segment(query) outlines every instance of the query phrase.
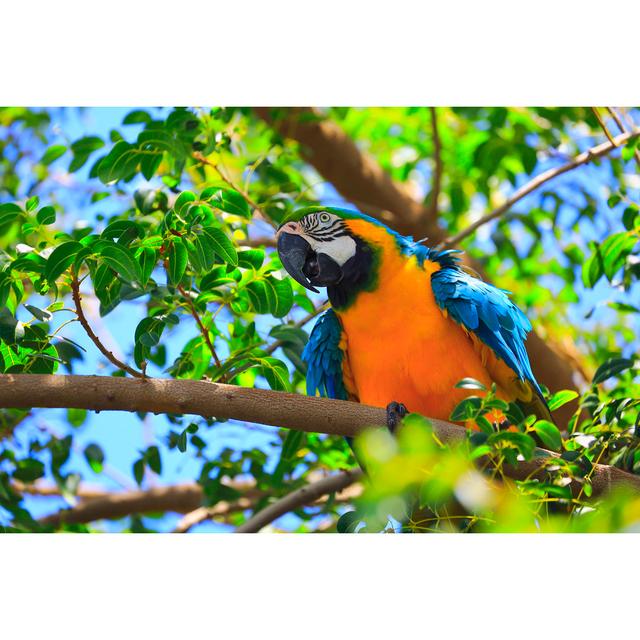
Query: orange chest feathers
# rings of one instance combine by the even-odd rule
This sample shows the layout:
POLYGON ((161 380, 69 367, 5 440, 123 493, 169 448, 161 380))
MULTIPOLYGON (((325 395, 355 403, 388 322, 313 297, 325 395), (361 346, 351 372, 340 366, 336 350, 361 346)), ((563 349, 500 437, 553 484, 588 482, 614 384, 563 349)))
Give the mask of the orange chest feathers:
POLYGON ((461 327, 445 315, 436 303, 432 291, 430 277, 440 266, 427 260, 421 268, 414 259, 401 256, 394 247, 383 246, 376 289, 370 292, 360 292, 351 306, 344 310, 336 310, 343 327, 347 357, 344 362, 346 386, 363 403, 384 407, 391 401, 402 402, 408 409, 432 417, 446 420, 457 403, 469 394, 468 390, 456 389, 455 384, 464 377, 474 377, 489 387, 492 378, 483 363, 482 350, 461 327))

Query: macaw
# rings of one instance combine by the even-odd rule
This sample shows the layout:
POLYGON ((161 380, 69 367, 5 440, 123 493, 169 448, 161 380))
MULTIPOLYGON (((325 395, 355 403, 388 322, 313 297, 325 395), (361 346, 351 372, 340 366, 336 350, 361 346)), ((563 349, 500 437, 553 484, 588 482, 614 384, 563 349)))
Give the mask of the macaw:
POLYGON ((308 365, 307 394, 352 400, 387 409, 389 427, 394 429, 408 410, 447 421, 458 402, 479 391, 455 386, 462 378, 474 378, 488 388, 495 382, 499 399, 520 404, 525 414, 551 419, 541 389, 532 372, 524 342, 532 324, 509 298, 506 292, 473 276, 460 264, 459 251, 433 249, 397 233, 368 215, 337 208, 316 206, 297 210, 280 226, 276 234, 278 254, 285 269, 299 284, 317 293, 316 287, 326 287, 331 307, 316 322, 302 356, 308 365))

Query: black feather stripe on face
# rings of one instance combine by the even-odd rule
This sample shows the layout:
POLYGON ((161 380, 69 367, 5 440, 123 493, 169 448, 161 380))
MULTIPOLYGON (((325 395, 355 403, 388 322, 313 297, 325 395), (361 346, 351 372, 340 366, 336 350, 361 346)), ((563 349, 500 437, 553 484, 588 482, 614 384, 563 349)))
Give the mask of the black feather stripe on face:
POLYGON ((337 238, 350 235, 344 221, 340 219, 335 219, 326 224, 321 222, 318 213, 312 213, 301 219, 300 223, 306 234, 315 240, 320 241, 330 241, 337 238))

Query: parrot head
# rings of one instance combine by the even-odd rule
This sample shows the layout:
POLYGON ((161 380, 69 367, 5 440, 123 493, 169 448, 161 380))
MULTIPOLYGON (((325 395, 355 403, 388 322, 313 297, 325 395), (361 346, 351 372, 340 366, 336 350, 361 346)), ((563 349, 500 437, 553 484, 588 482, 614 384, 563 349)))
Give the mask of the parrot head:
POLYGON ((376 247, 367 236, 367 228, 373 227, 393 233, 379 222, 360 213, 336 208, 315 206, 304 208, 293 213, 279 228, 276 235, 278 254, 285 269, 298 283, 314 292, 318 291, 317 287, 326 287, 330 297, 341 297, 340 292, 346 293, 351 290, 362 288, 373 275, 376 252, 376 247))

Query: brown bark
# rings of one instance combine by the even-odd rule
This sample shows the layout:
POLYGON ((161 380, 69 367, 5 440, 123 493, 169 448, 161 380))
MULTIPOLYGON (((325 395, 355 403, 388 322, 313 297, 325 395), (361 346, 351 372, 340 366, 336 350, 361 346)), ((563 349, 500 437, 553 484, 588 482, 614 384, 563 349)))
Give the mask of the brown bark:
POLYGON ((358 469, 343 472, 308 484, 294 491, 258 512, 236 529, 236 533, 255 533, 281 516, 313 502, 325 495, 343 490, 362 477, 363 473, 358 469))
MULTIPOLYGON (((198 381, 147 378, 141 379, 101 376, 25 374, 0 374, 0 408, 81 408, 89 410, 116 410, 213 416, 313 432, 354 437, 365 428, 386 426, 386 409, 345 401, 303 396, 288 393, 198 381)), ((591 478, 594 497, 622 484, 640 493, 640 478, 614 467, 597 465, 591 478)), ((465 429, 458 425, 430 418, 436 436, 445 444, 464 438, 465 429)), ((507 471, 515 478, 522 478, 543 463, 542 458, 523 465, 507 471)))
POLYGON ((389 224, 400 233, 422 237, 436 232, 436 225, 427 220, 429 209, 413 199, 403 187, 395 182, 374 159, 359 150, 355 143, 339 126, 328 120, 320 119, 316 111, 308 107, 294 108, 273 108, 259 107, 254 110, 263 119, 270 124, 283 136, 296 140, 301 146, 301 156, 318 171, 320 175, 330 182, 343 197, 365 212, 389 224))
MULTIPOLYGON (((40 519, 40 523, 46 526, 60 527, 63 523, 70 524, 88 523, 104 519, 118 519, 129 515, 162 512, 185 513, 173 532, 183 533, 199 523, 209 519, 226 521, 232 513, 255 508, 255 503, 269 493, 255 488, 255 483, 230 481, 229 485, 242 494, 236 501, 221 501, 210 507, 202 506, 204 495, 201 485, 190 483, 130 491, 111 492, 87 486, 80 486, 76 494, 78 504, 58 511, 40 519)), ((335 500, 339 502, 351 501, 361 493, 362 485, 350 486, 358 480, 361 474, 355 470, 316 479, 316 472, 310 473, 310 484, 291 493, 302 497, 293 508, 311 504, 321 505, 326 502, 328 493, 336 493, 335 500)), ((17 493, 45 496, 60 496, 60 490, 56 485, 30 484, 15 482, 12 487, 17 493)))
MULTIPOLYGON (((419 238, 427 236, 431 244, 435 245, 446 240, 445 232, 429 212, 429 208, 417 202, 383 170, 373 158, 359 150, 354 141, 333 121, 318 118, 318 112, 308 107, 295 108, 256 108, 255 112, 282 135, 298 142, 301 146, 301 154, 326 180, 330 181, 341 195, 364 211, 388 224, 398 231, 419 238)), ((575 373, 582 374, 582 367, 575 367, 577 350, 572 344, 566 350, 563 345, 551 345, 533 332, 528 339, 527 347, 535 376, 553 392, 563 389, 579 390, 575 373)), ((563 406, 556 414, 556 418, 561 426, 566 425, 577 405, 573 402, 563 406)), ((482 266, 476 262, 465 258, 466 263, 484 278, 482 266)))

